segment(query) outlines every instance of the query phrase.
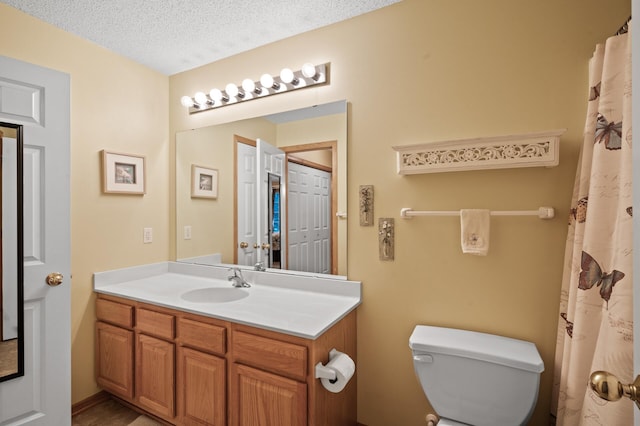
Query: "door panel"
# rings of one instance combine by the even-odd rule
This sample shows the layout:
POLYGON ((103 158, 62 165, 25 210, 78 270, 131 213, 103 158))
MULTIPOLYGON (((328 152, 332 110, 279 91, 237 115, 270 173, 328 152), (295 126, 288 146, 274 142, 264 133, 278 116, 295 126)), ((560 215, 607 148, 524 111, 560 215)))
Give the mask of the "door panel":
MULTIPOLYGON (((285 155, 283 151, 261 139, 257 139, 257 171, 258 175, 257 196, 256 195, 257 205, 256 213, 258 227, 257 231, 258 237, 258 244, 261 246, 270 242, 271 225, 269 222, 270 215, 268 210, 269 202, 268 198, 269 194, 269 175, 280 177, 281 186, 281 193, 286 193, 285 181, 283 176, 284 168, 284 159, 285 155)), ((287 270, 286 259, 286 234, 281 233, 281 258, 283 262, 282 268, 287 270)), ((264 262, 265 266, 269 264, 268 259, 270 255, 270 248, 263 248, 259 250, 258 259, 264 262)), ((280 220, 281 222, 281 227, 285 227, 287 222, 287 215, 281 212, 280 220)))
POLYGON ((70 241, 69 148, 69 75, 5 57, 0 57, 0 121, 24 125, 24 300, 25 376, 0 383, 0 424, 62 425, 71 423, 70 314, 70 241), (44 280, 51 272, 59 272, 65 277, 61 285, 49 287, 44 280))
POLYGON ((331 173, 295 163, 289 161, 288 168, 288 207, 290 219, 289 224, 289 259, 292 270, 332 274, 331 255, 331 173))
POLYGON ((257 252, 255 245, 258 241, 256 225, 256 219, 257 215, 256 208, 256 147, 244 143, 236 142, 237 154, 237 162, 236 166, 237 172, 237 249, 237 264, 242 265, 249 265, 253 266, 257 261, 257 252))

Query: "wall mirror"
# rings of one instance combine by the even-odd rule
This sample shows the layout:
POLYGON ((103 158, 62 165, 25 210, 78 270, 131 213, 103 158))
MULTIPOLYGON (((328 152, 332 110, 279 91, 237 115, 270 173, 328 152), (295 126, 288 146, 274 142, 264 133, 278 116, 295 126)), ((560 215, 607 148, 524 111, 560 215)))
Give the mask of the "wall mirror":
POLYGON ((347 101, 338 101, 300 109, 180 132, 176 136, 176 257, 178 261, 205 264, 234 264, 252 266, 259 262, 274 273, 282 270, 347 276, 347 224, 345 218, 347 195, 347 101), (198 182, 192 171, 194 167, 216 172, 216 197, 194 197, 192 189, 198 182))
POLYGON ((23 249, 22 222, 23 218, 22 205, 23 196, 22 153, 23 146, 21 125, 0 122, 0 214, 1 218, 0 227, 0 382, 24 375, 23 342, 23 249))

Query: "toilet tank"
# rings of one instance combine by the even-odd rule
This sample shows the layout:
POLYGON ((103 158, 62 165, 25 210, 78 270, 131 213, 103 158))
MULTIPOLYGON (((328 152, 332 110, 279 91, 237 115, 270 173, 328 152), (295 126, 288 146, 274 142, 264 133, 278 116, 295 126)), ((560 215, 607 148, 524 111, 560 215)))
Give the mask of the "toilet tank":
POLYGON ((418 325, 414 329, 409 341, 413 356, 415 372, 431 405, 441 417, 477 426, 524 425, 530 417, 537 402, 540 374, 544 369, 544 364, 534 344, 530 342, 489 334, 448 328, 418 325))

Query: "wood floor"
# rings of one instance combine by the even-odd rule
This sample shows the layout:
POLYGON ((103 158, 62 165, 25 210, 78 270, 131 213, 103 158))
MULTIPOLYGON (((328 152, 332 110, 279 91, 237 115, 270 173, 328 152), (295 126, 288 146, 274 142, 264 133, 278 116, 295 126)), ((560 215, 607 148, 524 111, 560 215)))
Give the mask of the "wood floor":
POLYGON ((148 417, 144 416, 120 403, 114 399, 109 399, 77 414, 72 417, 72 426, 162 426, 163 424, 159 423, 148 417))
POLYGON ((13 339, 9 340, 0 342, 0 376, 3 376, 11 374, 16 373, 18 369, 17 358, 17 339, 13 339))

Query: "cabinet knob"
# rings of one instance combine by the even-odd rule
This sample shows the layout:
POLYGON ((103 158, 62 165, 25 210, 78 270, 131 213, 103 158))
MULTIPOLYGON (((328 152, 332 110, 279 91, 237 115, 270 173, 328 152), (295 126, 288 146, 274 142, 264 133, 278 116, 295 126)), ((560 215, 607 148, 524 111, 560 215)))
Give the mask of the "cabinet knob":
POLYGON ((240 248, 244 249, 248 247, 248 243, 246 242, 240 242, 239 247, 240 245, 240 248))
POLYGON ((263 250, 268 249, 271 247, 269 243, 263 243, 261 247, 263 250))

